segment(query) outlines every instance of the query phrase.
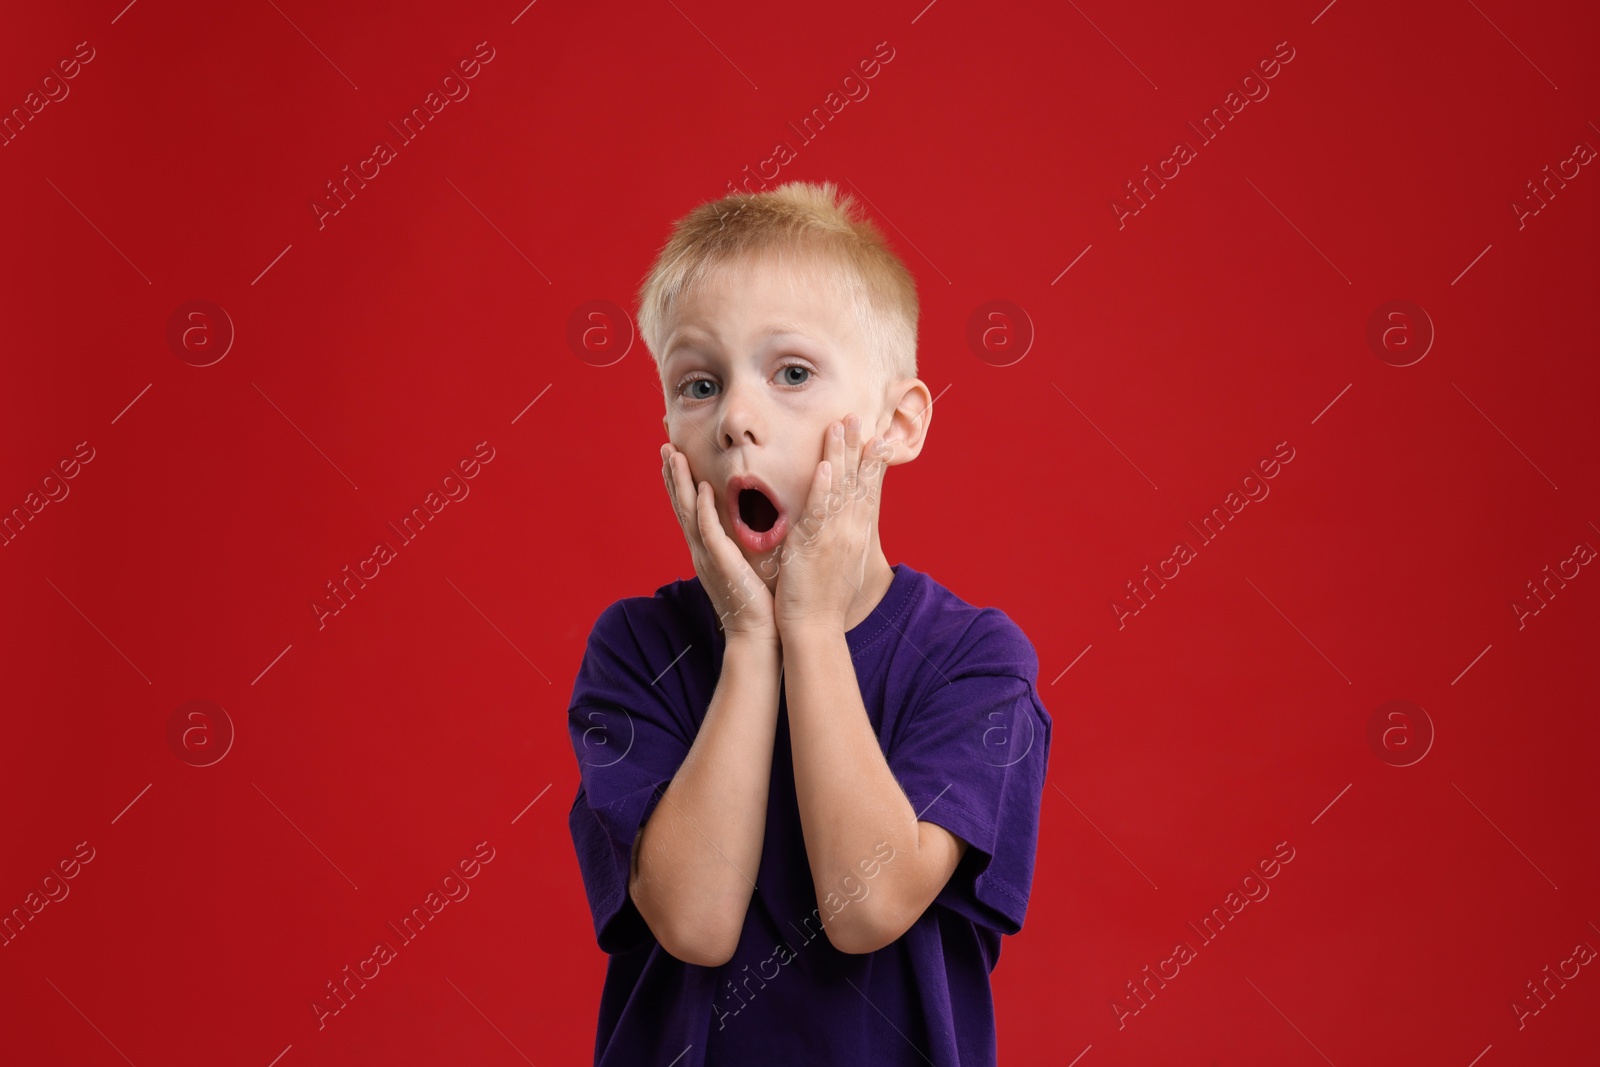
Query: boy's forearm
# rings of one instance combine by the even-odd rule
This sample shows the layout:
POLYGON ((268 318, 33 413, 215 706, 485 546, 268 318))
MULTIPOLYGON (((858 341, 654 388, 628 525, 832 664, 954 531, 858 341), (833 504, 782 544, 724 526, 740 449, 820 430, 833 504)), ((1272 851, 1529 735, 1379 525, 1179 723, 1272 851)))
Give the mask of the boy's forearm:
POLYGON ((851 901, 824 924, 833 944, 845 951, 870 951, 884 936, 881 931, 902 929, 916 917, 898 914, 903 901, 932 895, 917 881, 926 875, 918 857, 920 828, 916 812, 890 770, 866 712, 844 632, 809 630, 783 634, 786 669, 784 675, 796 786, 804 838, 819 905, 830 895, 851 901), (869 882, 860 864, 884 858, 879 852, 885 842, 893 851, 869 882), (847 876, 868 887, 863 897, 850 896, 843 887, 847 876))
POLYGON ((714 967, 733 955, 750 901, 762 851, 776 722, 782 651, 777 642, 730 634, 725 650, 719 682, 693 744, 640 834, 629 889, 639 911, 668 952, 690 963, 714 967))

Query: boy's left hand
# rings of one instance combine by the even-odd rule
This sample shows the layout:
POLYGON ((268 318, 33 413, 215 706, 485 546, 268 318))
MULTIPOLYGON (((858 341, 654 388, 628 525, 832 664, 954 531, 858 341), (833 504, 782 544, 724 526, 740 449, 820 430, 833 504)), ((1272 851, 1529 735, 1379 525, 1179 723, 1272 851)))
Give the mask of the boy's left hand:
POLYGON ((818 464, 803 513, 796 517, 778 556, 780 569, 774 600, 775 622, 780 632, 809 627, 844 631, 851 604, 861 589, 879 511, 881 490, 894 443, 880 438, 862 442, 859 417, 853 414, 830 426, 824 437, 824 459, 818 464))

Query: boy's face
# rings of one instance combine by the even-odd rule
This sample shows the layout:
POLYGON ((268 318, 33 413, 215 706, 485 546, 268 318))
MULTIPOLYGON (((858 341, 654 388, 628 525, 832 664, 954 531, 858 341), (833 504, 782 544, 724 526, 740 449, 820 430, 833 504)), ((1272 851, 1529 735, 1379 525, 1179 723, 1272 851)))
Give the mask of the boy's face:
POLYGON ((874 379, 852 310, 841 303, 832 286, 820 281, 800 282, 791 293, 784 270, 767 260, 718 269, 698 293, 678 306, 663 358, 663 384, 667 400, 664 427, 673 446, 685 454, 694 480, 711 483, 721 525, 759 574, 770 574, 759 562, 781 550, 784 536, 804 512, 816 467, 823 458, 827 427, 853 412, 861 418, 861 441, 887 430, 892 412, 885 383, 874 379), (758 479, 778 511, 776 520, 751 493, 741 496, 738 478, 758 479))

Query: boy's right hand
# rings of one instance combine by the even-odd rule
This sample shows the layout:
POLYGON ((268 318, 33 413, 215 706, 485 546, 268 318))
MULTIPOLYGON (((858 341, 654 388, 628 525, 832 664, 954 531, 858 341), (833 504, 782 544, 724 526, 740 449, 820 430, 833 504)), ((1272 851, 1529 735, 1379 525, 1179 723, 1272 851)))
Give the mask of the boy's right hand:
POLYGON ((721 525, 715 506, 715 489, 706 482, 694 483, 686 456, 669 443, 662 445, 663 475, 670 502, 688 544, 696 572, 715 609, 726 637, 752 637, 779 643, 774 611, 774 598, 721 525))

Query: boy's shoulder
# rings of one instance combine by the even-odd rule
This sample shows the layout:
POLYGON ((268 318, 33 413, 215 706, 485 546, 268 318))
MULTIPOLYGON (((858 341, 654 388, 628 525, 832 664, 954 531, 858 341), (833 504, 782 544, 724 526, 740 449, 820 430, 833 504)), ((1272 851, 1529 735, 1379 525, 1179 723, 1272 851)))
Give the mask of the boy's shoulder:
POLYGON ((660 586, 650 595, 627 595, 614 600, 601 611, 593 626, 593 633, 609 636, 627 633, 640 640, 671 635, 679 636, 703 627, 714 628, 714 614, 709 598, 701 586, 699 578, 695 576, 688 579, 678 579, 660 586))
POLYGON ((921 574, 922 593, 919 604, 907 620, 907 635, 914 630, 920 634, 919 643, 942 654, 945 662, 958 664, 967 671, 1018 674, 1030 680, 1037 677, 1038 663, 1036 651, 1020 626, 1000 607, 974 605, 929 575, 921 574))

